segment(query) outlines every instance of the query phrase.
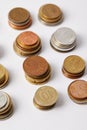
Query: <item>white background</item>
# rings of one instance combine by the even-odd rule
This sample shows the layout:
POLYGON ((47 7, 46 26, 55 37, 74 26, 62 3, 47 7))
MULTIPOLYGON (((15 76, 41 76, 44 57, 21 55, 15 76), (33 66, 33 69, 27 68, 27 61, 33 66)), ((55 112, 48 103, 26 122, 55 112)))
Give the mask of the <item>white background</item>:
MULTIPOLYGON (((74 80, 64 77, 61 70, 64 58, 65 58, 69 55, 74 54, 81 56, 85 61, 87 64, 87 0, 0 0, 0 64, 2 64, 8 69, 10 78, 9 83, 6 88, 0 91, 4 91, 6 92, 12 97, 14 104, 15 109, 14 112, 13 116, 7 120, 1 121, 0 122, 0 130, 55 130, 87 130, 87 104, 85 105, 80 105, 76 104, 69 99, 67 92, 67 89, 68 85, 74 80), (27 82, 24 76, 24 72, 22 66, 22 64, 25 58, 21 57, 20 57, 14 52, 13 47, 13 43, 15 39, 21 32, 25 31, 29 30, 33 31, 39 35, 42 41, 42 50, 40 54, 40 56, 42 56, 47 59, 47 60, 50 64, 52 68, 52 76, 50 80, 45 84, 53 87, 56 88, 59 93, 59 99, 55 107, 52 109, 48 111, 41 111, 34 107, 33 102, 33 97, 35 92, 40 86, 33 85, 27 82), (64 27, 64 26, 72 28, 76 33, 77 35, 77 47, 72 51, 67 53, 63 53, 57 52, 50 47, 50 39, 53 32, 60 27, 64 27), (38 21, 38 10, 41 5, 45 4, 47 3, 52 3, 56 4, 60 7, 64 14, 64 21, 59 25, 51 27, 44 25, 38 21), (22 31, 18 31, 11 28, 8 24, 8 12, 15 7, 23 7, 29 10, 32 16, 33 22, 31 27, 27 29, 22 31)), ((86 75, 87 71, 86 71, 83 77, 86 75)))

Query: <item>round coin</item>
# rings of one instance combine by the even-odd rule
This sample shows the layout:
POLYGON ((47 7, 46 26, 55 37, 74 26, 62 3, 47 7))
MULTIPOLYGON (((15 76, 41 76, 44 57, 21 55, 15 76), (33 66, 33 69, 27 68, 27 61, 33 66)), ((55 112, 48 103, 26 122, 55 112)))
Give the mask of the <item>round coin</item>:
POLYGON ((1 109, 6 105, 7 101, 7 97, 4 92, 0 92, 0 109, 1 109))

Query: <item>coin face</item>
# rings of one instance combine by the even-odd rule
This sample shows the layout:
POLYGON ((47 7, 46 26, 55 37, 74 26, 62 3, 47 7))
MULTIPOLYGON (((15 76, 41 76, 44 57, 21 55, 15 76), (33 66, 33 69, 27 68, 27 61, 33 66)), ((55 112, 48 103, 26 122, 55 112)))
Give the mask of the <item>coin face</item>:
POLYGON ((0 63, 0 80, 2 80, 5 75, 5 69, 0 63))
POLYGON ((6 93, 0 92, 0 109, 4 107, 5 106, 7 102, 7 98, 5 94, 6 93))
POLYGON ((65 70, 70 73, 73 74, 77 74, 83 72, 85 68, 85 64, 84 60, 80 57, 75 55, 70 55, 72 56, 68 56, 64 61, 63 67, 64 69, 65 70))
POLYGON ((20 23, 18 24, 25 22, 29 19, 30 15, 28 11, 26 9, 18 7, 19 8, 14 8, 10 11, 8 16, 9 20, 10 20, 14 23, 18 23, 16 24, 20 23))
POLYGON ((48 86, 42 86, 44 87, 40 87, 36 92, 34 98, 35 102, 40 106, 45 107, 49 107, 56 103, 57 99, 58 99, 58 95, 57 91, 53 88, 48 86))

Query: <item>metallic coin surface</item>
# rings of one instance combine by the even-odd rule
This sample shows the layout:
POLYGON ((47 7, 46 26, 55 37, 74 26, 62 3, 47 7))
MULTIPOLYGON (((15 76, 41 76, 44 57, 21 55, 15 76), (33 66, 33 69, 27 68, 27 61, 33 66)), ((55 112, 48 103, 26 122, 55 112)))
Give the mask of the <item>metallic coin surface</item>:
POLYGON ((31 77, 34 78, 38 78, 42 76, 46 73, 47 73, 49 66, 48 62, 42 57, 38 56, 30 56, 32 57, 28 57, 27 60, 26 58, 23 64, 23 68, 26 74, 31 77))
POLYGON ((6 105, 7 101, 7 97, 4 92, 0 92, 0 109, 1 109, 6 105))
POLYGON ((17 8, 13 8, 9 13, 8 16, 9 20, 13 22, 14 23, 23 23, 25 22, 29 19, 30 15, 30 14, 26 9, 18 7, 17 8))
POLYGON ((35 102, 40 106, 44 108, 45 107, 49 107, 56 103, 56 102, 58 98, 58 94, 56 90, 57 89, 55 89, 52 87, 46 86, 42 86, 44 87, 40 87, 36 92, 34 98, 35 102))
POLYGON ((4 67, 0 64, 0 79, 1 81, 4 77, 6 72, 4 67))
POLYGON ((74 74, 78 74, 84 71, 85 67, 85 61, 80 57, 76 55, 71 55, 67 57, 64 61, 63 66, 64 70, 68 72, 69 73, 74 74))

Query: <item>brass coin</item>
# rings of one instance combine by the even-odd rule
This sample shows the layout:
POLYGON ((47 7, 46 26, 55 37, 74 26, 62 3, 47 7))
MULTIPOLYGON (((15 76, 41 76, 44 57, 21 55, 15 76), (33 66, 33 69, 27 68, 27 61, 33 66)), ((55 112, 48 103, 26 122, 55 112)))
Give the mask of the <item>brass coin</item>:
POLYGON ((80 57, 76 55, 70 55, 72 56, 68 56, 64 61, 63 66, 64 70, 68 72, 69 73, 74 74, 78 74, 84 71, 85 67, 85 61, 80 57))
POLYGON ((36 92, 34 98, 35 103, 37 104, 44 109, 46 109, 46 107, 49 108, 56 103, 58 98, 58 94, 56 90, 54 88, 47 86, 42 86, 44 87, 40 87, 36 92))

